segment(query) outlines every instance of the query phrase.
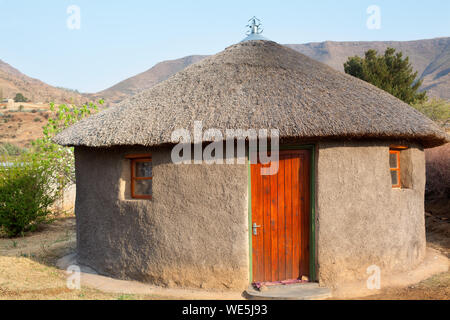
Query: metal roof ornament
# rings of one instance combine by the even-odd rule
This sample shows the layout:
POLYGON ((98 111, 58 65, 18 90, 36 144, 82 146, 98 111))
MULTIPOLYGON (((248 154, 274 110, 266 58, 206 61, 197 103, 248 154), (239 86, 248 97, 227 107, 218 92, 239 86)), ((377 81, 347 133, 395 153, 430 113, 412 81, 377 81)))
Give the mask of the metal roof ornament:
POLYGON ((263 30, 261 22, 258 18, 254 16, 248 21, 249 23, 246 27, 249 29, 246 34, 247 36, 244 40, 240 41, 243 42, 255 40, 267 40, 265 41, 269 40, 260 34, 264 31, 263 30))

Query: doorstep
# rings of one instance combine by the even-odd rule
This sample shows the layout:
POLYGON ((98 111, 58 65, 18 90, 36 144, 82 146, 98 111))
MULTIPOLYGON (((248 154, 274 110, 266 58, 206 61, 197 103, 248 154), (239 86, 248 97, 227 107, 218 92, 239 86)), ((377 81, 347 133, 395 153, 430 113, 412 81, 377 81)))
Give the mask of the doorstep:
POLYGON ((329 288, 319 287, 319 284, 310 282, 311 283, 305 283, 285 285, 278 285, 265 287, 265 289, 261 291, 254 288, 251 284, 244 294, 247 299, 260 300, 323 300, 332 297, 331 291, 329 288))

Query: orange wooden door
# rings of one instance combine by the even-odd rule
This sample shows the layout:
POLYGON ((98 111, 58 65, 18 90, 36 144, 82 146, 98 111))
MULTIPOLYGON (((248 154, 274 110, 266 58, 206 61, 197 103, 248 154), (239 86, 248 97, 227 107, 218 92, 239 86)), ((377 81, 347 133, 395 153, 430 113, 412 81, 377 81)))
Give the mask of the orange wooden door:
POLYGON ((297 150, 293 151, 280 151, 278 173, 272 176, 265 176, 261 175, 262 164, 251 165, 252 225, 250 229, 252 236, 252 265, 254 282, 271 282, 295 279, 299 279, 303 276, 309 276, 309 271, 310 197, 310 150, 297 150))

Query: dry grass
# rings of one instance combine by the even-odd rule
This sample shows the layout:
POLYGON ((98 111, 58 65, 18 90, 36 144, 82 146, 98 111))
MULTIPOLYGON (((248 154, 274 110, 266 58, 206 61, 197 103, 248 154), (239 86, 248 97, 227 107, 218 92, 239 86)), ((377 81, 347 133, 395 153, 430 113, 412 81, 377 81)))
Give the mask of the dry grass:
POLYGON ((65 272, 55 267, 56 260, 74 250, 76 244, 75 229, 75 221, 73 217, 58 218, 53 224, 41 226, 38 231, 21 238, 9 239, 0 239, 0 300, 10 299, 31 300, 104 300, 153 299, 160 299, 161 297, 141 295, 128 295, 107 293, 85 287, 80 290, 69 290, 66 285, 66 276, 65 272))

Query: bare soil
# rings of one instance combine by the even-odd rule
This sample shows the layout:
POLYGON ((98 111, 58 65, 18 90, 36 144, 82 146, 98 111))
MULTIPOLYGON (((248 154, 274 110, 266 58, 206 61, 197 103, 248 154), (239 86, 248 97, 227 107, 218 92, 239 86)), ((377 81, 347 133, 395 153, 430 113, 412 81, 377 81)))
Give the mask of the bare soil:
MULTIPOLYGON (((370 300, 450 300, 450 271, 448 272, 439 274, 434 276, 415 285, 404 288, 389 288, 382 290, 378 294, 359 298, 357 299, 370 300)), ((450 208, 448 204, 449 199, 434 200, 427 204, 427 208, 434 208, 435 213, 426 213, 427 245, 432 248, 438 250, 450 259, 450 208)))
POLYGON ((18 146, 24 148, 30 147, 31 142, 43 136, 42 129, 47 123, 47 118, 49 115, 49 111, 44 109, 39 110, 22 112, 7 110, 0 109, 0 143, 10 143, 18 146))

